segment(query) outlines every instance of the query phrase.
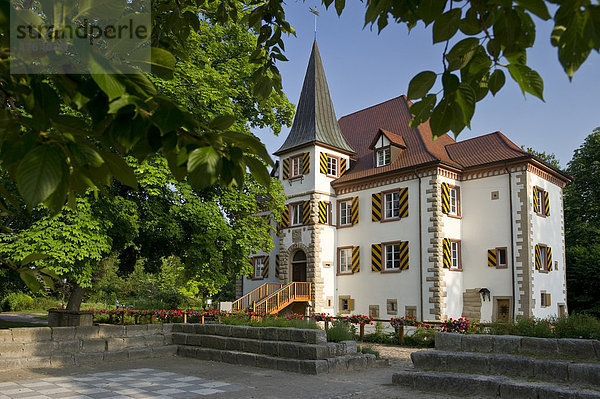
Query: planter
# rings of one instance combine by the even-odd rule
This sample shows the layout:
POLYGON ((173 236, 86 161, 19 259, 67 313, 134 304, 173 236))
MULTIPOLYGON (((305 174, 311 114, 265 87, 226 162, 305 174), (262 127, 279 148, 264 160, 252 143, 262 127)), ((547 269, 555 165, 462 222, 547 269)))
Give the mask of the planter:
POLYGON ((86 311, 76 311, 56 309, 49 309, 48 312, 48 325, 51 327, 81 326, 93 326, 93 313, 86 311))

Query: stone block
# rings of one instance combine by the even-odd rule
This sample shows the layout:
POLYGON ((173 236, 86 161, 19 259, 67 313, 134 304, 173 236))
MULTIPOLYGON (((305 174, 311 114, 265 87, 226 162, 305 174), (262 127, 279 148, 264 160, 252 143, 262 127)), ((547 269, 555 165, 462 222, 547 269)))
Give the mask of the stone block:
POLYGON ((151 348, 141 348, 139 349, 131 349, 127 350, 129 359, 133 359, 148 358, 152 356, 152 352, 151 348))
POLYGON ((278 333, 278 340, 281 341, 291 341, 292 333, 293 328, 279 328, 278 333))
POLYGON ((99 338, 99 326, 77 326, 79 327, 75 327, 75 338, 77 339, 81 339, 85 340, 90 339, 94 339, 99 338))
POLYGON ((128 325, 126 326, 125 327, 125 336, 128 337, 143 337, 147 335, 148 335, 148 329, 147 325, 128 325))
POLYGON ((81 349, 80 349, 82 353, 95 353, 107 351, 106 350, 107 341, 103 339, 88 339, 86 340, 82 340, 81 349))
POLYGON ((250 339, 263 339, 262 335, 262 331, 263 329, 259 327, 248 327, 247 332, 247 338, 250 339))
POLYGON ((202 346, 202 340, 205 336, 204 335, 194 334, 188 334, 187 337, 185 344, 187 345, 198 346, 202 346))
POLYGON ((503 354, 499 354, 491 357, 489 362, 490 374, 526 377, 534 377, 534 363, 535 359, 529 357, 503 354))
POLYGON ((196 333, 196 325, 194 324, 183 324, 182 329, 183 333, 189 334, 193 334, 196 333))
POLYGON ((163 346, 164 344, 164 337, 161 333, 160 335, 156 334, 158 335, 149 335, 145 337, 145 345, 150 347, 163 346))
POLYGON ((420 390, 434 390, 440 392, 452 392, 452 394, 457 396, 472 395, 476 393, 478 397, 496 397, 500 384, 501 379, 496 377, 453 373, 416 373, 414 381, 415 383, 414 388, 420 390))
POLYGON ((545 360, 536 359, 534 362, 534 376, 537 378, 549 381, 557 382, 558 381, 563 382, 568 381, 569 376, 568 369, 568 363, 563 361, 545 360))
POLYGON ((49 356, 58 348, 58 343, 50 341, 46 341, 39 343, 27 343, 23 344, 23 350, 24 356, 28 358, 31 357, 40 357, 49 356))
POLYGON ((263 353, 262 350, 262 344, 266 341, 254 340, 246 339, 242 339, 242 346, 240 350, 245 352, 258 354, 263 353))
POLYGON ((292 329, 290 333, 290 341, 297 342, 306 342, 306 330, 302 329, 292 329))
MULTIPOLYGON (((537 387, 538 397, 545 399, 582 399, 583 395, 581 395, 581 392, 577 389, 560 386, 552 385, 541 385, 537 387)), ((595 396, 591 396, 597 399, 600 395, 596 392, 595 396)))
POLYGON ((188 334, 180 333, 174 333, 173 332, 172 337, 173 344, 178 345, 186 345, 187 343, 188 334))
POLYGON ((222 351, 221 355, 222 359, 223 362, 233 364, 239 364, 239 360, 238 355, 241 353, 229 351, 222 351))
POLYGON ((435 349, 443 351, 461 351, 461 346, 462 336, 461 334, 453 333, 435 332, 435 349))
POLYGON ((558 353, 561 355, 573 358, 590 359, 595 358, 594 340, 580 339, 558 339, 558 353))
POLYGON ((204 330, 205 328, 205 334, 210 335, 215 335, 216 331, 216 324, 205 324, 204 330))
POLYGON ((448 369, 452 370, 473 372, 482 373, 487 373, 489 370, 489 355, 469 352, 461 352, 457 353, 448 353, 446 359, 446 364, 448 369))
POLYGON ((222 358, 222 354, 225 352, 220 350, 207 348, 198 348, 197 347, 198 351, 206 352, 207 354, 207 359, 205 360, 218 361, 223 361, 222 358))
POLYGON ((171 331, 174 333, 182 333, 183 331, 183 325, 185 324, 179 323, 173 323, 175 324, 170 324, 171 326, 171 331))
POLYGON ((409 388, 413 389, 414 387, 414 381, 416 373, 412 372, 404 371, 399 371, 401 372, 397 372, 392 375, 392 384, 409 388))
POLYGON ((17 369, 26 368, 27 366, 27 359, 23 358, 7 358, 9 359, 0 358, 0 370, 6 370, 17 369))
POLYGON ((522 353, 530 354, 549 355, 554 355, 558 353, 558 339, 547 338, 523 337, 521 341, 521 349, 522 353))
POLYGON ((299 373, 301 370, 301 361, 300 361, 296 359, 290 359, 278 358, 277 361, 277 369, 280 370, 290 372, 294 372, 299 373))
POLYGON ((183 357, 193 358, 197 357, 196 354, 198 348, 197 347, 187 346, 173 346, 178 349, 177 350, 177 355, 183 357))
POLYGON ((600 341, 596 340, 594 340, 594 345, 596 357, 599 361, 600 359, 600 341))
POLYGON ((278 331, 279 329, 275 327, 263 327, 262 330, 261 339, 264 340, 277 341, 278 339, 278 331))
POLYGON ((446 363, 448 352, 441 351, 435 350, 424 350, 420 351, 414 352, 410 354, 412 362, 415 368, 420 369, 426 370, 441 369, 446 369, 447 366, 446 363))
POLYGON ((338 345, 335 343, 327 343, 327 347, 329 352, 329 356, 327 357, 333 357, 338 356, 337 349, 338 349, 338 345))
POLYGON ((135 349, 144 348, 148 346, 147 343, 147 338, 144 336, 127 336, 129 337, 124 338, 124 343, 126 348, 131 349, 135 349))
POLYGON ((366 369, 367 365, 367 359, 365 356, 361 355, 355 355, 348 358, 348 370, 351 371, 363 370, 366 369))
POLYGON ((324 330, 316 329, 312 329, 308 330, 305 330, 305 338, 307 343, 312 344, 326 344, 327 342, 326 333, 324 330))
POLYGON ((344 357, 335 357, 333 358, 329 358, 327 359, 328 367, 328 372, 331 373, 346 372, 348 369, 348 363, 346 358, 344 357))
POLYGON ((262 352, 264 355, 273 356, 279 356, 279 343, 275 341, 262 341, 261 344, 261 348, 262 352))
POLYGON ((220 324, 216 324, 215 326, 215 330, 214 334, 223 337, 228 337, 231 335, 232 327, 231 325, 220 324))
POLYGON ((279 349, 279 356, 281 357, 297 359, 299 358, 299 348, 301 345, 297 343, 291 342, 280 342, 278 343, 279 349))
POLYGON ((125 338, 107 338, 106 341, 107 345, 106 347, 108 352, 122 351, 126 349, 125 338))
POLYGON ((177 346, 171 345, 166 345, 168 346, 163 346, 155 347, 151 348, 152 353, 152 357, 165 357, 176 356, 177 354, 177 346))
POLYGON ((49 327, 37 327, 29 328, 25 327, 23 328, 11 328, 13 342, 27 343, 31 342, 50 341, 52 338, 52 329, 49 327))
POLYGON ((471 334, 473 335, 464 335, 461 339, 461 347, 463 351, 470 352, 479 352, 488 353, 493 350, 493 337, 489 335, 471 334))
POLYGON ((356 354, 357 352, 357 345, 356 341, 350 340, 352 341, 343 341, 339 344, 341 344, 342 354, 356 354))
POLYGON ((70 341, 75 340, 76 336, 76 327, 53 327, 52 330, 52 340, 55 341, 70 341))
POLYGON ((26 367, 29 368, 46 368, 51 367, 51 360, 50 356, 35 356, 33 357, 28 357, 26 360, 26 367))
POLYGON ((0 343, 0 358, 15 358, 24 356, 24 344, 20 343, 14 343, 0 343))
POLYGON ((125 326, 119 325, 100 325, 99 328, 98 334, 100 338, 120 338, 125 337, 125 326))
POLYGON ((71 340, 69 341, 59 341, 55 344, 57 344, 56 351, 59 354, 71 354, 79 352, 81 348, 82 341, 78 340, 71 340))
POLYGON ((74 360, 76 365, 82 364, 97 363, 103 361, 103 357, 104 353, 100 352, 102 353, 79 353, 74 355, 74 360))
POLYGON ((161 324, 148 324, 146 326, 148 333, 146 334, 151 335, 160 335, 164 334, 163 329, 163 325, 161 324))
POLYGON ((578 383, 595 386, 597 387, 600 386, 600 364, 594 363, 570 363, 568 366, 568 378, 570 382, 578 383))
POLYGON ((226 342, 226 350, 235 351, 243 351, 244 339, 239 338, 235 338, 229 337, 226 342))
POLYGON ((123 350, 124 351, 113 351, 105 352, 104 355, 103 360, 106 361, 124 361, 128 360, 128 352, 123 350))
POLYGON ((299 358, 309 360, 317 360, 326 359, 329 355, 329 347, 325 345, 299 345, 299 358))
POLYGON ((301 362, 300 367, 300 372, 304 374, 309 374, 314 375, 328 373, 328 362, 325 360, 306 360, 301 362))
POLYGON ((538 399, 538 394, 537 389, 539 384, 535 383, 527 382, 506 381, 500 383, 499 392, 499 397, 509 399, 515 398, 524 399, 538 399))
POLYGON ((255 367, 257 362, 257 355, 253 353, 238 353, 237 358, 237 364, 248 366, 255 367))
POLYGON ((173 334, 171 333, 166 333, 163 335, 163 339, 164 345, 172 345, 173 343, 173 334))
POLYGON ((167 323, 169 324, 165 323, 164 324, 160 324, 162 327, 163 334, 169 334, 173 332, 173 324, 167 323))
POLYGON ((50 362, 52 367, 60 367, 73 366, 75 363, 74 356, 72 355, 64 354, 60 355, 52 355, 50 358, 50 362))
POLYGON ((521 341, 522 337, 510 335, 494 335, 493 338, 493 351, 496 353, 515 354, 521 352, 521 341))
POLYGON ((247 338, 247 330, 251 327, 245 326, 237 326, 233 325, 235 326, 231 326, 231 337, 238 338, 247 338))
POLYGON ((12 333, 10 329, 2 329, 4 330, 0 330, 0 343, 4 343, 11 342, 13 341, 12 337, 12 333))
POLYGON ((203 336, 202 342, 202 346, 209 348, 222 350, 226 350, 227 349, 228 337, 207 335, 208 336, 203 336))

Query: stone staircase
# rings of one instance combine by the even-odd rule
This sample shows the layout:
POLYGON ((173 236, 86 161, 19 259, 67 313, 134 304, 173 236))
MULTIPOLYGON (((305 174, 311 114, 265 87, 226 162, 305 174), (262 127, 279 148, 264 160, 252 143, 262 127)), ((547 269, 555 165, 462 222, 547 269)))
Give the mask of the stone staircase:
POLYGON ((420 390, 436 391, 457 395, 473 395, 498 398, 537 398, 541 399, 562 398, 600 398, 600 342, 595 340, 551 339, 509 336, 469 335, 436 333, 436 350, 430 350, 415 352, 411 355, 415 371, 401 371, 393 375, 393 384, 420 390))
POLYGON ((316 329, 306 329, 263 327, 252 327, 216 324, 174 324, 173 329, 173 343, 179 346, 176 354, 180 356, 252 366, 309 374, 333 373, 387 366, 387 361, 377 360, 374 355, 357 353, 356 341, 349 341, 338 343, 327 343, 325 331, 316 329))

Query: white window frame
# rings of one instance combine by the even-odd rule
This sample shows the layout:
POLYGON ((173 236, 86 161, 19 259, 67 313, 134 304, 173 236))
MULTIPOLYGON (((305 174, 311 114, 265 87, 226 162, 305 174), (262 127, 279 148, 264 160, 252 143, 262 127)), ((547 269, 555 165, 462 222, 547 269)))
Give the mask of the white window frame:
POLYGON ((352 248, 343 248, 339 250, 339 263, 340 261, 339 269, 339 273, 350 273, 352 270, 352 248))
POLYGON ((296 156, 298 157, 293 157, 291 160, 291 177, 295 177, 300 176, 302 175, 301 158, 300 156, 296 156))
POLYGON ((376 166, 379 167, 385 166, 390 164, 391 160, 391 149, 388 145, 388 147, 376 150, 376 166))
POLYGON ((351 200, 347 200, 345 201, 341 201, 339 205, 339 213, 340 211, 339 222, 340 226, 345 226, 350 225, 352 224, 351 211, 351 200))
POLYGON ((263 278, 262 274, 264 269, 264 262, 265 258, 263 257, 258 257, 254 258, 254 278, 256 279, 263 278))
POLYGON ((301 201, 300 203, 292 204, 291 207, 291 226, 297 226, 302 225, 302 208, 303 204, 301 201))
POLYGON ((338 167, 339 165, 338 158, 330 155, 327 155, 327 175, 332 176, 338 176, 338 167))
POLYGON ((385 244, 384 247, 385 259, 384 266, 385 270, 395 271, 400 269, 400 243, 392 243, 390 244, 385 244))
POLYGON ((450 205, 449 214, 454 215, 458 215, 459 213, 459 206, 458 189, 455 187, 450 187, 449 190, 449 203, 450 205))
POLYGON ((384 219, 390 219, 399 218, 399 191, 389 192, 384 194, 384 219), (388 200, 388 195, 390 197, 388 200))
POLYGON ((499 248, 496 248, 497 265, 495 266, 502 268, 507 267, 508 263, 508 252, 507 248, 503 247, 499 248), (501 262, 501 258, 500 253, 503 251, 505 255, 505 262, 503 263, 501 262))
POLYGON ((451 258, 450 256, 451 261, 450 268, 453 269, 460 269, 460 243, 457 241, 452 241, 450 242, 451 258))

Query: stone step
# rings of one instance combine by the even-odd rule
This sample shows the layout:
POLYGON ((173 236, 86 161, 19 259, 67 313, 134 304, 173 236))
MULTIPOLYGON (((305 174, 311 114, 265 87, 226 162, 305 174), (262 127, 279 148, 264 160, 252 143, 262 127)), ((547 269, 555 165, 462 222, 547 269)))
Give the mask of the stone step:
POLYGON ((463 352, 450 352, 434 350, 412 352, 411 358, 416 369, 427 370, 459 371, 472 373, 511 376, 558 382, 573 383, 600 388, 600 363, 577 363, 570 361, 542 359, 518 355, 463 352))
POLYGON ((494 398, 513 399, 600 399, 600 391, 579 388, 549 383, 525 381, 502 376, 487 376, 448 372, 418 371, 400 371, 393 374, 392 382, 396 385, 422 391, 432 391, 461 396, 489 397, 494 398))
POLYGON ((202 360, 216 361, 242 365, 274 369, 291 372, 307 374, 314 374, 337 373, 351 371, 363 370, 372 367, 385 367, 389 365, 387 361, 376 360, 375 356, 370 354, 361 354, 349 355, 317 360, 296 359, 276 357, 265 355, 229 350, 224 350, 200 347, 179 345, 177 351, 178 356, 194 358, 202 360))

